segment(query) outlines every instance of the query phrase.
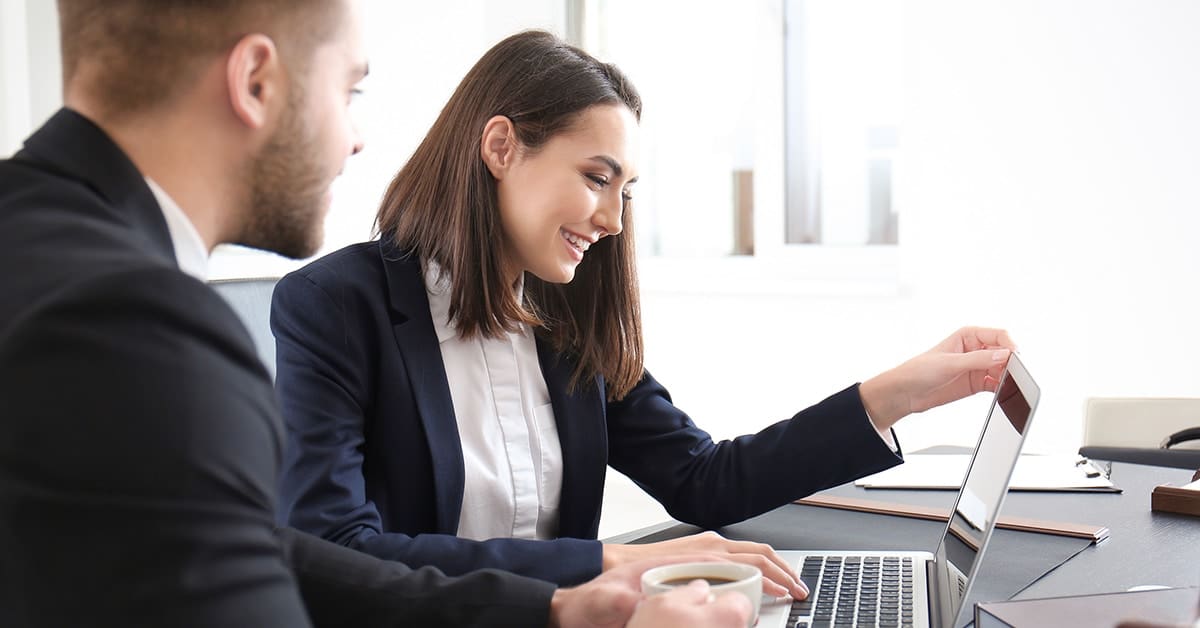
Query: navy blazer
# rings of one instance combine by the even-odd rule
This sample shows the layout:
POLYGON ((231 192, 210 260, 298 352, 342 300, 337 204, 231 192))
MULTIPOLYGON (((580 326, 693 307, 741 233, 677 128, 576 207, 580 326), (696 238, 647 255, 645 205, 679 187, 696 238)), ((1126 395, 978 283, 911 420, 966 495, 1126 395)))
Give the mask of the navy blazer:
POLYGON ((65 108, 54 115, 11 160, 0 160, 0 272, 4 293, 0 301, 0 626, 252 626, 256 628, 319 626, 545 626, 554 588, 543 581, 492 571, 450 580, 433 569, 410 570, 294 530, 276 530, 276 488, 285 436, 269 375, 257 356, 250 336, 228 304, 207 285, 179 271, 164 216, 141 171, 104 131, 82 115, 65 108))
POLYGON ((282 278, 274 292, 271 322, 277 343, 277 385, 288 435, 281 495, 281 521, 375 555, 413 565, 435 565, 451 575, 482 567, 497 567, 567 585, 587 580, 601 572, 602 546, 596 541, 607 465, 627 475, 681 521, 712 529, 743 520, 809 494, 894 465, 902 460, 875 433, 855 385, 756 434, 717 443, 671 402, 668 392, 648 373, 622 401, 607 402, 602 377, 572 393, 567 387, 575 363, 539 339, 537 346, 559 433, 563 463, 559 540, 494 539, 480 542, 456 538, 464 487, 464 464, 450 392, 418 260, 384 242, 374 241, 346 247, 282 278))

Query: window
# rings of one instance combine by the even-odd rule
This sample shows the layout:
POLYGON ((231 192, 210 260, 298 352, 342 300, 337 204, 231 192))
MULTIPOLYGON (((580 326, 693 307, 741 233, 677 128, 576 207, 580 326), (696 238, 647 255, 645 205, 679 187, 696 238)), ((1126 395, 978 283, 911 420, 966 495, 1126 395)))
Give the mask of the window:
POLYGON ((784 9, 786 167, 786 243, 889 244, 897 243, 897 221, 893 181, 897 165, 902 98, 901 81, 901 4, 895 0, 832 2, 825 0, 787 0, 784 9))
POLYGON ((639 252, 649 258, 722 258, 745 254, 768 260, 810 258, 814 249, 840 248, 873 249, 859 268, 893 264, 892 246, 857 246, 897 244, 898 210, 893 182, 900 167, 901 56, 901 12, 899 0, 761 0, 691 4, 639 2, 635 0, 578 0, 568 3, 568 21, 580 20, 575 29, 585 50, 616 63, 629 74, 645 99, 639 167, 642 174, 634 205, 639 252))

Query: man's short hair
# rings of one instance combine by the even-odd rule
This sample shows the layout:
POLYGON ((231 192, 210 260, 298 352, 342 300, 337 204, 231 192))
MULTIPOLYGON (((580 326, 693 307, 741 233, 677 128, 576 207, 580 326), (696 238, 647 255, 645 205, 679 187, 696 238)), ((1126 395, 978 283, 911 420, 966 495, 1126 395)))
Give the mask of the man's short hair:
POLYGON ((58 0, 64 88, 78 81, 105 115, 117 116, 144 111, 163 104, 194 83, 207 63, 232 48, 244 35, 259 32, 272 37, 289 72, 304 71, 316 46, 328 40, 340 25, 342 0, 58 0))

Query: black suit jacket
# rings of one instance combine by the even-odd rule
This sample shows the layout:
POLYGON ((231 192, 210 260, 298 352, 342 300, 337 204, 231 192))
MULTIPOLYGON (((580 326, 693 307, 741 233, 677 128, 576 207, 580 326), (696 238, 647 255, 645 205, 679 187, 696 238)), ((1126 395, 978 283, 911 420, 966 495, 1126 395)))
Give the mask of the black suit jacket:
POLYGON ((274 524, 275 493, 284 435, 269 377, 257 359, 249 335, 223 300, 202 283, 178 271, 162 213, 139 171, 101 129, 73 111, 62 110, 25 143, 25 148, 0 168, 0 626, 245 626, 464 625, 545 625, 552 587, 535 580, 489 571, 454 580, 431 568, 413 571, 274 524))
POLYGON ((672 402, 668 392, 648 373, 620 402, 607 401, 602 377, 572 393, 568 386, 575 363, 538 340, 538 355, 554 412, 563 460, 558 540, 542 541, 503 538, 480 542, 456 538, 464 487, 463 455, 449 387, 418 260, 376 240, 343 248, 283 278, 275 288, 271 325, 277 341, 277 385, 288 433, 281 507, 286 523, 381 557, 461 573, 482 567, 498 567, 564 584, 590 579, 601 570, 601 545, 596 541, 607 465, 630 477, 680 520, 710 529, 746 519, 805 495, 900 463, 870 424, 855 385, 786 420, 730 441, 715 442, 672 402))

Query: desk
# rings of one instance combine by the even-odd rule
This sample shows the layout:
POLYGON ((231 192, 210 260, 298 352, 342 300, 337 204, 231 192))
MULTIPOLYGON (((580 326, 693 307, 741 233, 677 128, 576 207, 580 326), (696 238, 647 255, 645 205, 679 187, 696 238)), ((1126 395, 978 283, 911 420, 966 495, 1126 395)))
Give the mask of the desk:
MULTIPOLYGON (((1153 487, 1161 483, 1184 484, 1191 480, 1192 471, 1113 462, 1112 478, 1124 493, 1057 493, 1010 492, 1002 510, 1002 514, 1102 525, 1110 529, 1109 539, 1088 547, 1014 596, 1018 599, 1122 591, 1137 585, 1195 586, 1200 583, 1200 518, 1150 511, 1150 495, 1153 487)), ((748 521, 718 530, 726 537, 770 543, 778 549, 934 549, 942 530, 913 539, 907 528, 891 525, 872 527, 869 543, 837 530, 807 531, 798 523, 809 506, 787 505, 748 521)), ((948 491, 868 490, 850 484, 827 490, 827 494, 951 508, 955 493, 948 491)), ((697 532, 697 528, 675 522, 668 522, 604 540, 620 544, 662 540, 697 532)), ((1000 531, 1013 535, 1008 541, 1028 546, 1036 545, 1038 534, 1000 531)), ((997 558, 991 550, 985 558, 984 570, 997 558)), ((828 510, 836 517, 862 514, 828 510)), ((871 515, 885 522, 895 518, 871 515)))

